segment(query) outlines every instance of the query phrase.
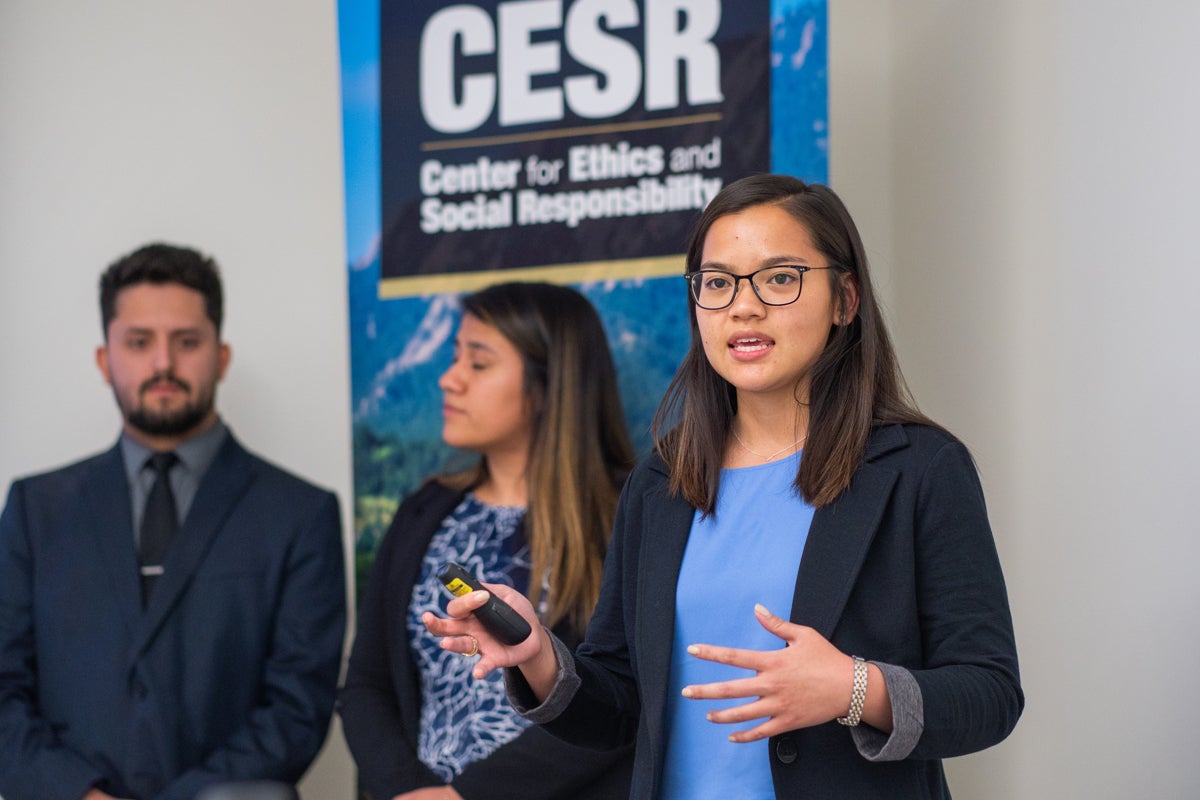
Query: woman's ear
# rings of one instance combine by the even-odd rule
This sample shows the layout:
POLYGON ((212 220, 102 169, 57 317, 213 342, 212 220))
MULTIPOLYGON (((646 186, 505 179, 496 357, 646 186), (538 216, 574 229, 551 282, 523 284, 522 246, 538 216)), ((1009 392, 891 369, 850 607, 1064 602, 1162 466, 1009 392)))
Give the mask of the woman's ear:
POLYGON ((839 276, 840 304, 837 324, 844 326, 853 321, 857 314, 859 307, 859 289, 856 277, 851 273, 844 273, 839 276))

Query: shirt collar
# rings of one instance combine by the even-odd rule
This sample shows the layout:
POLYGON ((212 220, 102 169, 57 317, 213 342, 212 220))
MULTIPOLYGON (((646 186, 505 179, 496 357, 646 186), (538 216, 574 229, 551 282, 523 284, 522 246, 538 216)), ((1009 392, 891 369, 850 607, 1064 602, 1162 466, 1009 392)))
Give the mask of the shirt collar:
MULTIPOLYGON (((214 460, 228 433, 228 429, 218 416, 214 423, 201 432, 180 443, 174 450, 182 466, 194 475, 203 475, 214 460)), ((127 475, 131 483, 136 481, 146 461, 155 451, 136 441, 123 431, 119 441, 127 475)))

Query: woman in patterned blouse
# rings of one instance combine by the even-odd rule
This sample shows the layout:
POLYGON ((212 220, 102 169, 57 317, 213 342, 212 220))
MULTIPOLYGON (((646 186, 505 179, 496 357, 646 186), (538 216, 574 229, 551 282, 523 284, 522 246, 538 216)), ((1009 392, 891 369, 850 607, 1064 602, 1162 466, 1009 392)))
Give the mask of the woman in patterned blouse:
POLYGON ((624 422, 612 359, 600 319, 587 299, 572 289, 547 284, 511 283, 490 287, 465 298, 452 363, 438 383, 443 393, 443 441, 457 449, 480 454, 476 464, 464 471, 429 481, 400 506, 380 547, 359 616, 357 632, 339 708, 364 789, 375 800, 627 797, 631 754, 590 751, 560 742, 518 716, 506 702, 499 672, 491 680, 473 681, 470 672, 476 660, 445 651, 420 621, 424 611, 442 612, 446 597, 435 574, 445 561, 457 561, 484 582, 514 585, 533 598, 542 623, 570 641, 580 640, 597 598, 607 542, 621 485, 635 460, 624 422))

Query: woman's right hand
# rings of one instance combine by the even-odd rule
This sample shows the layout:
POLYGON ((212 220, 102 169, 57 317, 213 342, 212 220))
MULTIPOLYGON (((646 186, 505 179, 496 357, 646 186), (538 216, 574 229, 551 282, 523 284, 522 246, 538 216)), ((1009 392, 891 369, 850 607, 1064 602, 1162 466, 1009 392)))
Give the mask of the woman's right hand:
POLYGON ((514 667, 520 668, 537 696, 543 699, 553 685, 558 669, 557 659, 547 633, 540 623, 529 600, 521 593, 505 584, 484 584, 486 591, 475 591, 453 599, 447 605, 447 619, 426 611, 421 620, 433 635, 441 637, 441 648, 467 656, 477 647, 479 659, 471 672, 477 680, 484 677, 497 668, 514 667), (525 640, 515 645, 505 645, 490 634, 471 613, 489 600, 489 592, 495 592, 496 596, 507 603, 531 625, 532 633, 525 640))

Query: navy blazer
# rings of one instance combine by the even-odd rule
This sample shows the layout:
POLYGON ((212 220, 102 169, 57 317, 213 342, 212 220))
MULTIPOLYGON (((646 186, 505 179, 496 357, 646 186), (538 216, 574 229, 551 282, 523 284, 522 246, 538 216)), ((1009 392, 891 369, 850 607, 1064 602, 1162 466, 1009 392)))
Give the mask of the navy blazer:
MULTIPOLYGON (((356 634, 338 707, 346 739, 359 769, 361 783, 373 800, 388 800, 400 793, 427 786, 444 785, 444 781, 417 757, 421 702, 420 675, 411 651, 406 620, 412 592, 428 545, 444 520, 464 498, 464 493, 431 480, 401 504, 377 552, 366 594, 360 605, 356 634)), ((631 748, 606 752, 586 750, 563 743, 534 725, 483 759, 471 763, 451 783, 466 800, 533 800, 537 798, 561 798, 565 800, 624 800, 628 795, 632 757, 631 748)), ((562 625, 555 630, 566 639, 578 641, 579 634, 562 625)))
MULTIPOLYGON (((975 468, 964 446, 947 434, 927 427, 891 425, 874 431, 863 463, 846 492, 814 515, 797 576, 790 621, 813 627, 844 652, 910 669, 922 692, 925 728, 914 750, 901 761, 868 761, 857 749, 850 730, 833 722, 774 736, 768 746, 777 798, 943 798, 949 795, 940 759, 986 748, 1002 740, 1014 727, 1024 704, 1007 595, 975 468)), ((666 701, 673 636, 676 584, 695 509, 668 491, 667 468, 654 456, 638 465, 623 492, 606 566, 599 605, 574 661, 583 684, 561 716, 546 725, 557 735, 579 744, 607 747, 637 741, 632 798, 656 798, 661 790, 667 737, 666 701)), ((736 551, 730 552, 729 568, 753 572, 754 564, 738 564, 736 551)), ((713 587, 714 601, 720 601, 720 585, 713 587)))
POLYGON ((203 786, 224 781, 258 779, 296 782, 319 750, 331 717, 345 627, 345 591, 340 517, 336 498, 244 451, 230 434, 203 478, 146 609, 142 608, 128 487, 120 447, 50 473, 13 482, 0 522, 0 794, 7 800, 79 800, 92 784, 122 799, 191 800, 203 786))

